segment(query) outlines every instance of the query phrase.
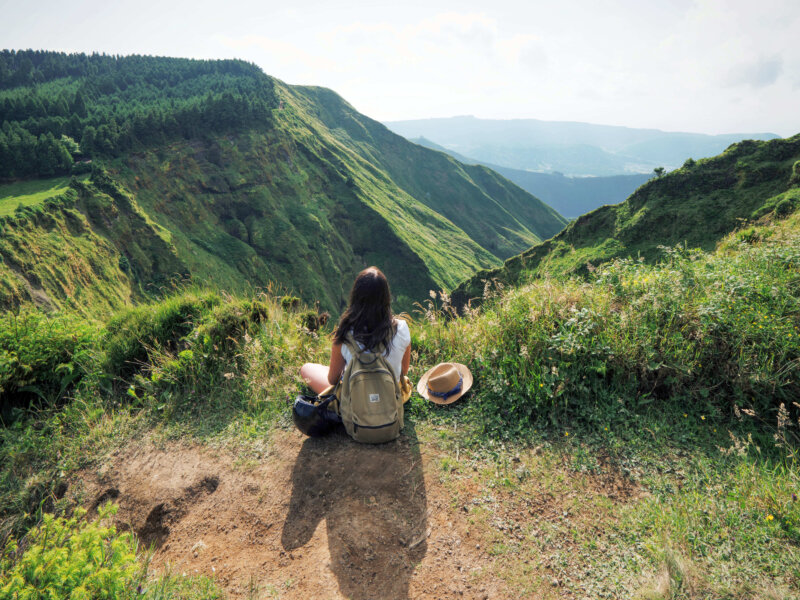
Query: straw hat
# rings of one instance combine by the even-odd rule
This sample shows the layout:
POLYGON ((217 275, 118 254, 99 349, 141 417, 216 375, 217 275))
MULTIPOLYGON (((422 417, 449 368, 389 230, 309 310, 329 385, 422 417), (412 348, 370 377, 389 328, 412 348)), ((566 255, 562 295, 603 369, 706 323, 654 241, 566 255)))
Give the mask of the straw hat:
POLYGON ((417 392, 423 397, 437 404, 444 405, 455 402, 471 388, 473 381, 472 374, 465 365, 458 363, 440 363, 425 373, 417 384, 417 392))

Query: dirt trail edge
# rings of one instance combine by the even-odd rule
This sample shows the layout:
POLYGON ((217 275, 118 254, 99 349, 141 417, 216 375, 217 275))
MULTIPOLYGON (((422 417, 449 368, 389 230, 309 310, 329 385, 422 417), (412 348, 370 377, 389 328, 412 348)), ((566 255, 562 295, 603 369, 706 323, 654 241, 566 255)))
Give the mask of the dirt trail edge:
POLYGON ((275 432, 268 455, 252 468, 233 467, 234 457, 176 443, 161 447, 142 442, 121 450, 101 473, 85 473, 82 479, 85 502, 91 509, 110 499, 119 504, 117 524, 135 531, 143 542, 156 548, 151 565, 157 570, 169 569, 176 574, 205 574, 215 578, 231 598, 338 599, 508 598, 502 583, 490 575, 492 560, 471 537, 468 514, 451 508, 452 499, 428 464, 436 460, 435 450, 418 445, 413 429, 391 443, 373 446, 357 444, 342 434, 312 440, 295 431, 275 432))

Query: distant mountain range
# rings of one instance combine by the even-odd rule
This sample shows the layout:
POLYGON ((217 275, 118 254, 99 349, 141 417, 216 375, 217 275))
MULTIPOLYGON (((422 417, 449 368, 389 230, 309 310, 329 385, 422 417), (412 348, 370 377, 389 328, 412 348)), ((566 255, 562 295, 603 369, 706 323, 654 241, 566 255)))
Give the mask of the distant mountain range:
POLYGON ((576 176, 603 176, 652 172, 657 166, 670 170, 680 167, 688 158, 698 159, 716 155, 733 143, 746 139, 768 140, 780 137, 771 133, 738 133, 719 135, 662 131, 654 129, 641 129, 574 122, 545 121, 530 119, 493 120, 476 118, 472 116, 396 121, 384 123, 393 131, 410 139, 424 137, 445 148, 480 162, 526 171, 553 172, 576 176))
POLYGON ((619 175, 600 177, 571 177, 558 173, 545 173, 515 169, 478 161, 447 149, 423 137, 411 139, 414 143, 447 153, 465 164, 482 164, 494 170, 541 200, 569 219, 576 218, 601 206, 617 204, 621 202, 652 177, 654 173, 646 174, 619 175))

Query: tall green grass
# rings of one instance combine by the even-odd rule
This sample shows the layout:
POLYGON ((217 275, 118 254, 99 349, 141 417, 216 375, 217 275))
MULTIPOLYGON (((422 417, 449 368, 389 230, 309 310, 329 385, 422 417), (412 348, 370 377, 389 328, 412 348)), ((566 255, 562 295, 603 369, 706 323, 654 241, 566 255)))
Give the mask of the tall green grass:
POLYGON ((764 226, 733 234, 712 254, 675 247, 663 249, 663 259, 655 266, 632 260, 616 260, 596 270, 589 281, 543 279, 495 298, 480 312, 467 310, 468 316, 454 319, 446 295, 428 302, 418 326, 413 328, 417 362, 422 370, 439 361, 454 360, 467 363, 476 377, 475 391, 463 414, 485 434, 511 439, 549 423, 566 424, 576 420, 600 426, 605 419, 631 411, 706 412, 709 419, 730 419, 736 407, 745 408, 775 422, 781 404, 795 418, 800 389, 800 239, 797 215, 778 228, 764 226))

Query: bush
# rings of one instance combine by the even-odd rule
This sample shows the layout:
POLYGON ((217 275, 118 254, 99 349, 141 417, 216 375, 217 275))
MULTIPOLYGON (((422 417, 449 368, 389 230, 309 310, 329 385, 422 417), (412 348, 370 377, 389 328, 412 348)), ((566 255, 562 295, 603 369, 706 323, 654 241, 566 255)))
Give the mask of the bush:
POLYGON ((795 198, 783 198, 775 207, 775 215, 782 218, 787 216, 794 212, 797 206, 797 202, 795 198))
POLYGON ((295 310, 299 308, 301 302, 300 298, 293 296, 285 295, 280 298, 280 302, 281 306, 284 310, 295 310))
POLYGON ((230 349, 232 345, 238 344, 238 339, 247 334, 252 334, 259 323, 266 319, 269 312, 269 305, 265 302, 254 300, 236 300, 216 307, 207 313, 197 325, 197 335, 201 338, 208 349, 230 349))
POLYGON ((147 561, 139 562, 137 555, 137 542, 130 532, 119 533, 110 520, 117 510, 116 505, 108 504, 98 509, 98 518, 93 521, 85 520, 86 511, 78 508, 71 518, 57 518, 50 514, 44 515, 41 525, 30 530, 26 536, 24 546, 11 539, 0 555, 0 600, 45 599, 93 600, 103 598, 118 600, 161 600, 169 598, 191 598, 195 600, 216 600, 225 596, 210 578, 201 576, 177 577, 168 573, 153 579, 147 579, 147 561))
POLYGON ((796 161, 793 166, 792 171, 790 178, 790 184, 796 186, 800 185, 800 161, 796 161))
POLYGON ((26 538, 27 548, 23 551, 13 539, 7 544, 0 561, 0 579, 5 582, 0 590, 0 600, 16 600, 22 598, 69 598, 73 600, 89 600, 97 598, 136 598, 143 571, 136 560, 136 544, 130 533, 117 534, 116 527, 105 523, 116 511, 116 507, 108 505, 100 510, 99 518, 92 522, 82 520, 86 510, 78 509, 72 518, 55 518, 50 514, 46 514, 41 525, 31 530, 26 538))
POLYGON ((18 314, 7 312, 0 315, 0 407, 5 411, 9 406, 24 405, 37 398, 46 402, 54 402, 63 396, 67 390, 86 374, 90 361, 90 352, 97 338, 97 328, 78 316, 66 314, 57 314, 50 316, 36 310, 27 309, 18 314))
POLYGON ((104 352, 103 370, 113 377, 128 378, 148 362, 152 349, 176 351, 180 340, 192 330, 196 322, 204 311, 223 302, 221 297, 214 293, 205 293, 199 294, 189 292, 125 310, 112 317, 106 325, 103 342, 104 352))

